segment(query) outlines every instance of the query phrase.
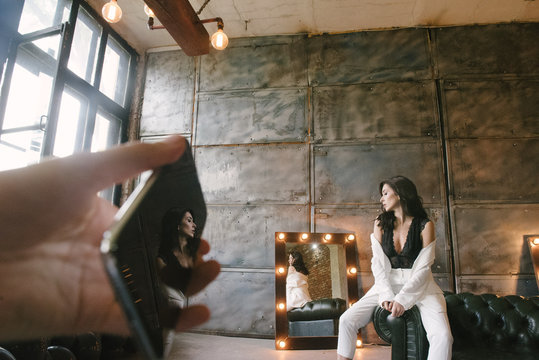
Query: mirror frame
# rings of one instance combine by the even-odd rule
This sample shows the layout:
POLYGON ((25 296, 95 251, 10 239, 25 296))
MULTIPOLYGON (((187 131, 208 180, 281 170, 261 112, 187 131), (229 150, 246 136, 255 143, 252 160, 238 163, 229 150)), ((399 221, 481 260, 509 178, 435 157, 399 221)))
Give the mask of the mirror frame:
POLYGON ((348 295, 347 302, 347 308, 359 300, 358 291, 358 283, 357 279, 358 273, 357 252, 356 237, 354 233, 324 233, 302 232, 275 232, 275 321, 276 325, 275 332, 275 349, 280 350, 319 349, 333 349, 337 347, 337 336, 288 337, 288 325, 286 305, 286 280, 288 264, 288 258, 286 252, 286 243, 305 244, 332 244, 343 245, 345 249, 346 267, 348 295), (326 235, 331 235, 328 241, 326 235), (355 273, 350 271, 351 269, 355 269, 355 273))

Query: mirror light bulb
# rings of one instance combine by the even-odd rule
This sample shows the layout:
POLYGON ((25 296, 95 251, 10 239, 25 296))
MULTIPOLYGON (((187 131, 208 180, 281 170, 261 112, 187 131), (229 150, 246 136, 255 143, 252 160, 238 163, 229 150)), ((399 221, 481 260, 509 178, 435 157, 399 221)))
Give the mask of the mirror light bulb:
POLYGON ((218 29, 211 37, 211 43, 214 48, 218 50, 223 50, 227 47, 228 43, 228 38, 226 34, 224 33, 222 29, 218 29))
POLYGON ((278 306, 279 309, 282 310, 285 308, 285 304, 284 303, 280 303, 278 306))
POLYGON ((302 239, 305 240, 308 238, 308 234, 307 233, 303 233, 301 236, 302 239))
POLYGON ((357 268, 353 267, 351 267, 349 271, 351 275, 352 274, 356 274, 357 272, 357 268))
POLYGON ((151 8, 146 4, 144 4, 144 11, 147 15, 149 17, 155 17, 155 15, 151 8))
POLYGON ((282 274, 286 271, 285 270, 284 267, 280 267, 278 270, 279 273, 282 274))
POLYGON ((286 342, 282 340, 278 342, 280 343, 279 344, 280 348, 285 348, 286 344, 286 342))
POLYGON ((284 233, 280 233, 278 236, 279 239, 282 240, 285 238, 285 234, 284 233))
POLYGON ((361 346, 362 348, 362 341, 361 339, 357 339, 356 343, 356 347, 360 348, 361 346))
POLYGON ((331 240, 332 237, 331 234, 327 234, 324 236, 324 240, 328 241, 331 240))
POLYGON ((532 245, 539 245, 539 238, 535 238, 531 241, 532 243, 532 245))
POLYGON ((350 241, 354 240, 355 238, 356 237, 352 234, 350 234, 349 236, 348 234, 347 240, 350 241))
POLYGON ((122 11, 118 4, 117 5, 117 0, 111 0, 111 1, 104 5, 102 9, 102 14, 105 20, 110 23, 115 23, 119 21, 121 19, 122 15, 122 11))

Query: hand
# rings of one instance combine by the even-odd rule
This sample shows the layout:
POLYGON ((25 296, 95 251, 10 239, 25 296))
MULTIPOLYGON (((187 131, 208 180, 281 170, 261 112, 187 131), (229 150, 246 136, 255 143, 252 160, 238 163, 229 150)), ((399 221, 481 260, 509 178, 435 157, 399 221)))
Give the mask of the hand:
MULTIPOLYGON (((10 171, 0 172, 0 287, 0 339, 4 341, 26 339, 91 331, 124 334, 128 334, 128 327, 122 311, 116 302, 101 260, 99 246, 103 233, 111 224, 118 208, 96 195, 99 191, 126 180, 145 170, 158 167, 176 161, 186 149, 186 140, 175 135, 162 142, 153 144, 141 143, 129 144, 99 153, 81 153, 65 158, 50 160, 37 165, 10 171)), ((200 290, 216 277, 220 267, 215 261, 200 262, 193 272, 193 281, 188 290, 190 294, 200 290)), ((209 310, 199 305, 181 311, 176 329, 183 330, 199 324, 208 318, 209 310)), ((200 249, 201 254, 209 252, 209 246, 205 242, 200 249)))
POLYGON ((391 312, 392 307, 392 303, 394 302, 388 301, 384 301, 383 303, 382 301, 382 305, 381 307, 386 310, 391 312))
POLYGON ((392 303, 391 315, 394 317, 399 317, 403 315, 405 311, 404 307, 399 303, 395 301, 392 303))

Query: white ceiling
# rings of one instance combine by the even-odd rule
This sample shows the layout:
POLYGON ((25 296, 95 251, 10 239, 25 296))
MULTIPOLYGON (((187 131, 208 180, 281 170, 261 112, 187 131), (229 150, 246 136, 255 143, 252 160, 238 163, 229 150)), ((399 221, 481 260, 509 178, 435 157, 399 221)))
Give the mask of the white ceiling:
MULTIPOLYGON (((224 31, 231 38, 275 35, 337 33, 368 30, 425 26, 443 26, 516 22, 539 22, 539 0, 210 0, 199 16, 200 19, 220 17, 224 20, 224 31)), ((147 18, 143 10, 143 0, 117 0, 123 11, 123 16, 119 23, 113 24, 113 28, 136 49, 141 53, 151 49, 177 45, 166 30, 148 30, 146 24, 147 18)), ((87 0, 97 11, 109 0, 87 0)), ((189 0, 196 13, 206 0, 189 0)), ((210 35, 216 30, 216 23, 210 23, 205 25, 210 35)))

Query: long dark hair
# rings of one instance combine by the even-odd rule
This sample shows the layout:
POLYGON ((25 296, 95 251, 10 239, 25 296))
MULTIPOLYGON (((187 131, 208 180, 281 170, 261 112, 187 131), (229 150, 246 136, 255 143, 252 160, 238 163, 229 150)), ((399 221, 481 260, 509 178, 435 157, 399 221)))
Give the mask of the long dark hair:
MULTIPOLYGON (((386 184, 392 188, 399 197, 402 208, 405 215, 420 218, 428 219, 428 215, 423 207, 422 199, 418 194, 415 184, 409 179, 403 176, 398 175, 382 181, 379 186, 380 195, 382 195, 383 186, 386 184)), ((394 225, 395 217, 394 211, 386 211, 382 205, 382 212, 376 219, 380 222, 379 226, 383 229, 393 229, 394 225)))
MULTIPOLYGON (((180 234, 179 228, 186 213, 190 213, 193 217, 193 222, 195 218, 195 215, 191 209, 179 208, 174 207, 168 210, 163 217, 162 222, 161 240, 158 254, 167 264, 170 259, 174 258, 173 254, 173 250, 181 250, 178 241, 180 234)), ((195 256, 201 240, 197 238, 191 238, 186 235, 187 237, 187 244, 184 252, 190 256, 195 256)))
POLYGON ((295 250, 294 250, 290 252, 290 254, 294 260, 292 264, 296 270, 297 271, 304 274, 304 275, 308 275, 310 273, 309 272, 305 264, 301 253, 295 250))

